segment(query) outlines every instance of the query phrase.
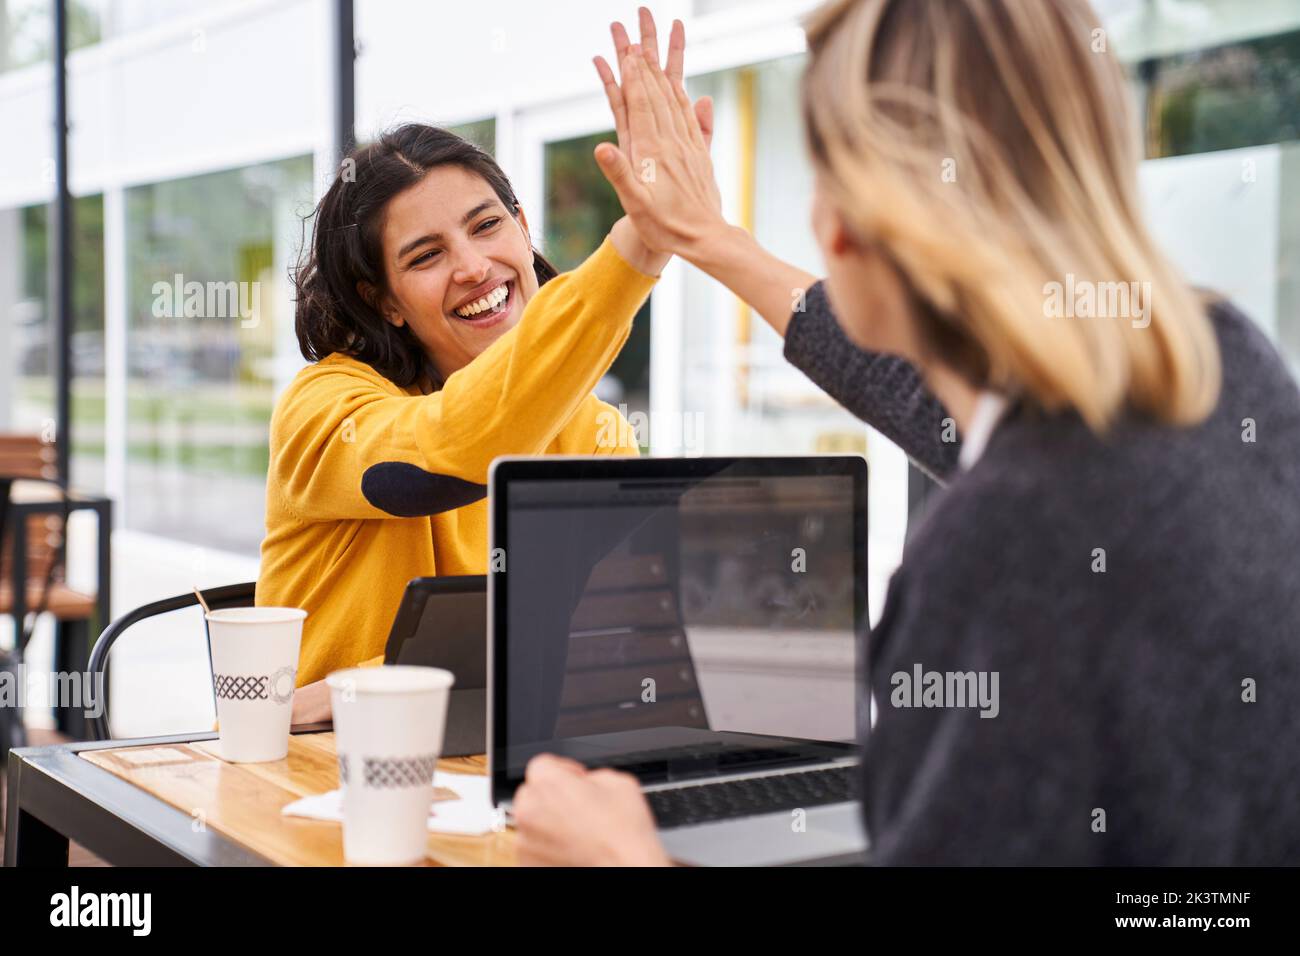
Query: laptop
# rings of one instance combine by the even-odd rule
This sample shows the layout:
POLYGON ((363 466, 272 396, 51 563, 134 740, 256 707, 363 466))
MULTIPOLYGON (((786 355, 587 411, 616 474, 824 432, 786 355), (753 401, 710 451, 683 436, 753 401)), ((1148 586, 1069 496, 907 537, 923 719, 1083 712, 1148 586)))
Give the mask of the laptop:
POLYGON ((482 575, 415 578, 407 584, 386 644, 385 664, 417 665, 442 668, 454 673, 455 682, 450 693, 442 754, 449 757, 483 754, 486 749, 486 717, 487 701, 486 678, 486 579, 482 575))
POLYGON ((489 674, 488 749, 493 801, 508 813, 530 757, 545 752, 565 755, 590 767, 613 767, 638 777, 666 848, 677 862, 698 865, 788 865, 863 862, 867 845, 858 801, 858 727, 869 727, 861 693, 866 627, 867 464, 861 457, 793 458, 500 458, 490 469, 489 674))

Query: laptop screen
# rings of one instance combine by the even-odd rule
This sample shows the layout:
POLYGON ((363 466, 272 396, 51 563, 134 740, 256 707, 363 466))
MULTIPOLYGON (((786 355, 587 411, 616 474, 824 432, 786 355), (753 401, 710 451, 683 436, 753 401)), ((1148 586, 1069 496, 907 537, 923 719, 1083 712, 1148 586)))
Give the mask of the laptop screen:
POLYGON ((778 459, 615 459, 502 462, 493 478, 493 545, 504 564, 492 577, 494 621, 493 782, 512 795, 534 753, 562 753, 591 766, 617 766, 649 782, 839 757, 855 751, 860 627, 865 620, 865 463, 859 458, 778 459))

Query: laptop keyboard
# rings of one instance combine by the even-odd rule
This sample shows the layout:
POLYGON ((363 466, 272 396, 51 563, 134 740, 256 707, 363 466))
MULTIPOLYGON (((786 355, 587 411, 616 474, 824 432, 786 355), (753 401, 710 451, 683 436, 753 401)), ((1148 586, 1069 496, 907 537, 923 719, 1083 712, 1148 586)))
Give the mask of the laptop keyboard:
MULTIPOLYGON (((749 748, 729 751, 721 744, 714 744, 643 751, 620 755, 617 760, 609 762, 611 767, 646 778, 665 773, 671 768, 679 772, 688 772, 693 768, 706 769, 710 772, 740 772, 761 770, 763 764, 788 765, 799 756, 790 748, 749 748)), ((802 758, 811 762, 817 759, 809 756, 802 758)))
POLYGON ((659 827, 664 829, 777 811, 843 802, 854 799, 858 767, 844 766, 796 773, 791 773, 652 791, 645 794, 659 827))

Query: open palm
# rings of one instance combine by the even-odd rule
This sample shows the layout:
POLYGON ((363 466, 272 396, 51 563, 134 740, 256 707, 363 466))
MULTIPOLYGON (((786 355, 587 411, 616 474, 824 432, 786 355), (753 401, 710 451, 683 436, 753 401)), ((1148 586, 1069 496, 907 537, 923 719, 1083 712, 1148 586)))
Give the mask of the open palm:
POLYGON ((712 102, 706 97, 692 105, 683 85, 684 26, 676 20, 671 30, 666 68, 660 66, 655 24, 648 10, 640 9, 641 44, 631 44, 621 23, 611 24, 621 83, 601 56, 594 59, 614 116, 618 145, 601 144, 594 155, 645 245, 656 252, 685 254, 707 236, 726 226, 721 213, 721 200, 709 154, 713 123, 712 102))

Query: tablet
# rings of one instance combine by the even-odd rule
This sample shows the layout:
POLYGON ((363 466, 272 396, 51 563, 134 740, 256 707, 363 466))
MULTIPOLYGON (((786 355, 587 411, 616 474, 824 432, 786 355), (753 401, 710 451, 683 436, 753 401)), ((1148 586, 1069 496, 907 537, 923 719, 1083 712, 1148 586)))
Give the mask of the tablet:
POLYGON ((450 695, 442 755, 447 757, 483 754, 486 749, 486 577, 481 575, 416 578, 408 582, 390 632, 385 651, 385 664, 417 665, 442 668, 454 674, 456 680, 450 695))

